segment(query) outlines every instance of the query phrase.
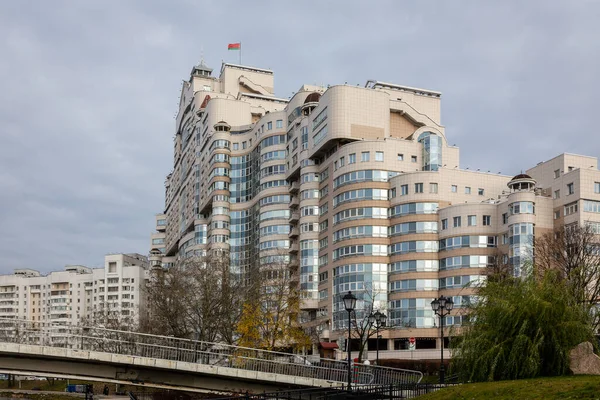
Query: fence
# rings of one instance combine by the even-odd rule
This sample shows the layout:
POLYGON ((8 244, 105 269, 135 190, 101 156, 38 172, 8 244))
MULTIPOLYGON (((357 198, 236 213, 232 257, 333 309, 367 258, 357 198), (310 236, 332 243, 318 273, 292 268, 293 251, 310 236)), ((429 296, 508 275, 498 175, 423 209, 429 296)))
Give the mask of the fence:
POLYGON ((427 384, 399 384, 397 385, 371 385, 355 387, 350 392, 343 388, 338 389, 332 388, 319 388, 281 391, 270 393, 255 394, 245 393, 230 397, 211 398, 214 400, 218 399, 223 400, 282 400, 286 399, 293 400, 340 400, 344 399, 371 400, 387 399, 391 400, 400 399, 413 399, 425 394, 430 393, 451 385, 427 384))

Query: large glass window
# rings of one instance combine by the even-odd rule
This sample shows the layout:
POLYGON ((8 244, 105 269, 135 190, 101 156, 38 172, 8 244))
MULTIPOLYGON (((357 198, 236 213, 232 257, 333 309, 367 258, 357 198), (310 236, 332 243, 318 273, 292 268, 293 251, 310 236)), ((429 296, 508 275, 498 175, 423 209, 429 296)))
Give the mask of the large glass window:
POLYGON ((423 233, 438 233, 438 222, 431 222, 425 221, 423 222, 408 222, 391 226, 388 229, 390 237, 391 236, 410 234, 423 233))
POLYGON ((259 219, 261 221, 263 221, 271 219, 289 219, 290 214, 290 210, 274 210, 270 211, 267 211, 260 214, 259 219))
POLYGON ((276 135, 264 139, 260 142, 259 147, 259 151, 267 147, 280 144, 285 144, 286 142, 286 135, 276 135))
MULTIPOLYGON (((598 201, 584 200, 584 212, 600 213, 600 202, 598 201)), ((575 206, 575 210, 576 212, 576 208, 575 206)))
MULTIPOLYGON (((439 283, 437 279, 409 279, 405 280, 401 280, 388 283, 390 292, 405 291, 438 291, 439 283)), ((431 309, 431 305, 429 305, 429 309, 431 309)))
POLYGON ((440 243, 439 247, 440 251, 456 249, 457 248, 479 248, 496 247, 496 236, 458 236, 445 239, 441 239, 439 242, 440 243))
POLYGON ((355 208, 344 210, 339 212, 334 215, 333 220, 334 225, 347 220, 360 219, 387 219, 387 208, 371 207, 366 207, 362 208, 355 208))
POLYGON ((390 326, 394 326, 408 328, 431 328, 435 327, 435 316, 431 306, 432 298, 409 298, 405 299, 395 300, 389 302, 389 312, 390 326))
POLYGON ((509 204, 509 213, 510 215, 521 214, 535 214, 535 203, 532 202, 522 201, 521 202, 517 202, 509 204))
POLYGON ((531 260, 533 255, 534 229, 534 224, 530 223, 518 223, 509 226, 509 260, 512 267, 514 276, 521 276, 523 267, 526 261, 531 260))
POLYGON ((388 256, 388 250, 386 245, 367 244, 365 245, 354 245, 341 247, 333 251, 333 261, 343 257, 360 256, 388 256))
POLYGON ((343 174, 334 179, 334 190, 339 187, 348 184, 352 183, 369 181, 380 182, 386 182, 392 177, 398 175, 398 173, 389 171, 373 170, 363 170, 359 171, 355 171, 343 174))
POLYGON ((389 246, 390 250, 389 251, 390 255, 397 254, 428 252, 438 252, 439 246, 438 241, 407 241, 393 244, 389 246))
POLYGON ((333 198, 333 206, 336 207, 343 203, 361 200, 388 200, 388 189, 359 189, 345 192, 339 194, 333 198))
POLYGON ((449 270, 463 268, 484 268, 491 264, 493 264, 495 260, 493 256, 466 255, 464 256, 459 256, 444 258, 440 259, 439 270, 449 270))
POLYGON ((412 214, 433 214, 437 213, 438 207, 438 203, 405 203, 407 204, 398 205, 393 207, 389 209, 389 213, 390 217, 397 217, 412 214))
POLYGON ((334 232, 334 235, 333 239, 334 243, 340 241, 348 239, 358 238, 365 237, 387 237, 387 227, 383 226, 370 226, 360 226, 345 228, 334 232))
POLYGON ((400 261, 389 264, 388 269, 388 273, 397 273, 420 272, 431 272, 438 271, 440 266, 438 260, 406 260, 404 261, 400 261))
POLYGON ((423 144, 422 160, 423 158, 423 170, 428 171, 438 171, 442 163, 442 138, 439 136, 431 132, 423 132, 418 138, 418 142, 423 144))

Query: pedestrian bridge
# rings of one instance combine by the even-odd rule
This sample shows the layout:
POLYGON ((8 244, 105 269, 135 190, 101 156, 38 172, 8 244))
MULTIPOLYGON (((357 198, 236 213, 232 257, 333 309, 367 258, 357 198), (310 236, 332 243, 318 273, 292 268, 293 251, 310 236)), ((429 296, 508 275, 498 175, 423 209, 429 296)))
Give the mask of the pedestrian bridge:
MULTIPOLYGON (((312 358, 308 359, 298 355, 192 340, 99 328, 58 325, 47 325, 40 322, 0 319, 0 373, 61 377, 73 379, 81 379, 194 391, 220 391, 224 392, 251 391, 272 391, 286 388, 317 387, 338 387, 347 383, 348 370, 347 363, 326 359, 312 358)), ((422 378, 422 372, 374 366, 356 365, 352 367, 352 379, 355 384, 383 384, 418 383, 422 378)))

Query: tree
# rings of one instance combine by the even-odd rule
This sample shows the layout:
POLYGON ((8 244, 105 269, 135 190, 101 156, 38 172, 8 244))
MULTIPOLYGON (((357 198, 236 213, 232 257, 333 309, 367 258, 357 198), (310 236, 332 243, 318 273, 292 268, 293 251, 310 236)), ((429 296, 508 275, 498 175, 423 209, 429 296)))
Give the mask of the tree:
POLYGON ((245 296, 245 287, 241 278, 230 271, 228 253, 212 253, 204 257, 194 257, 186 259, 167 270, 156 270, 147 288, 148 305, 152 322, 146 329, 152 333, 192 339, 209 342, 222 341, 229 344, 234 344, 238 337, 235 331, 240 317, 245 296))
POLYGON ((90 328, 100 328, 114 330, 135 332, 139 330, 139 322, 136 316, 136 311, 132 310, 128 310, 124 313, 118 301, 105 301, 98 304, 91 312, 81 319, 79 324, 83 327, 90 328))
POLYGON ((527 378, 562 375, 568 373, 568 353, 575 345, 593 338, 588 310, 580 304, 578 300, 567 287, 567 283, 556 270, 549 270, 543 275, 528 273, 519 278, 488 279, 487 284, 478 289, 478 301, 471 310, 470 324, 463 327, 463 336, 459 339, 453 352, 452 367, 465 381, 481 381, 527 378))
MULTIPOLYGON (((374 328, 373 323, 369 321, 369 315, 377 311, 385 311, 385 305, 379 309, 375 306, 379 303, 378 298, 385 294, 385 290, 381 289, 375 289, 373 284, 365 283, 365 289, 361 292, 355 293, 359 299, 357 302, 357 309, 351 314, 352 338, 357 339, 359 344, 359 349, 358 360, 362 363, 364 351, 368 349, 368 340, 378 332, 374 328)), ((380 332, 388 327, 378 329, 380 332)))
POLYGON ((243 310, 237 329, 240 336, 240 346, 260 348, 268 350, 285 349, 290 347, 301 348, 310 345, 310 338, 299 325, 298 318, 300 311, 300 298, 297 277, 297 271, 284 255, 279 255, 268 258, 270 262, 264 262, 255 266, 249 278, 249 297, 243 306, 243 310))
MULTIPOLYGON (((536 239, 535 244, 535 271, 539 274, 543 274, 549 271, 557 271, 560 278, 564 279, 565 286, 570 292, 578 303, 587 305, 591 312, 593 306, 600 301, 600 240, 590 224, 579 225, 573 224, 555 230, 536 239)), ((600 325, 600 315, 596 314, 591 324, 596 328, 600 325)))

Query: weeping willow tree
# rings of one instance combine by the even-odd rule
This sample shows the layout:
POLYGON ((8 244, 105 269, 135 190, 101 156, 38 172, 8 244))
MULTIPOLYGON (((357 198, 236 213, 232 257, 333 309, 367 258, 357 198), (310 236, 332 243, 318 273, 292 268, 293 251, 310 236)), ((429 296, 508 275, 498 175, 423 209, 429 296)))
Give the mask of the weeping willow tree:
POLYGON ((453 352, 452 369, 465 381, 483 381, 517 379, 563 375, 569 372, 569 351, 578 344, 584 341, 592 341, 593 334, 590 322, 590 308, 576 299, 567 288, 565 282, 557 272, 548 271, 541 277, 531 273, 527 277, 521 278, 505 277, 501 279, 489 279, 487 285, 478 290, 478 302, 474 305, 471 315, 471 322, 465 329, 453 352))

